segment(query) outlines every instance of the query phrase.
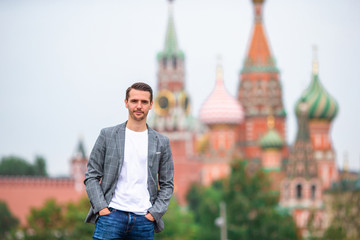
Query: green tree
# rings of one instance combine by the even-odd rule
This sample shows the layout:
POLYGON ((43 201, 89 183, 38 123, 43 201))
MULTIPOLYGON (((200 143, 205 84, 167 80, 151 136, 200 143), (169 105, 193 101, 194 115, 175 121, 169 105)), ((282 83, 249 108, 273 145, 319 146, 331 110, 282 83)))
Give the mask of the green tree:
POLYGON ((69 203, 65 205, 58 204, 55 200, 48 200, 41 209, 32 209, 28 219, 28 226, 23 229, 25 240, 50 240, 54 239, 79 240, 91 239, 94 229, 94 225, 90 224, 85 224, 84 221, 90 206, 88 200, 85 198, 76 203, 69 203))
POLYGON ((333 217, 330 225, 324 234, 323 239, 329 239, 340 240, 347 239, 356 240, 360 240, 360 191, 353 189, 352 190, 346 189, 345 191, 341 190, 337 190, 329 193, 331 209, 333 217))
POLYGON ((47 201, 43 207, 39 209, 31 209, 31 212, 28 218, 28 226, 26 232, 25 239, 35 239, 39 240, 56 239, 65 239, 64 232, 64 213, 61 205, 57 204, 55 200, 53 199, 47 201))
POLYGON ((163 219, 165 223, 165 227, 164 231, 155 235, 155 240, 193 240, 197 236, 198 230, 198 226, 195 224, 193 214, 185 209, 181 208, 173 197, 170 202, 168 210, 164 216, 163 219))
POLYGON ((85 223, 84 222, 90 208, 90 204, 88 198, 85 197, 76 203, 69 203, 66 207, 65 220, 64 227, 66 230, 67 240, 86 240, 91 239, 96 225, 85 223))
POLYGON ((7 157, 3 157, 0 163, 0 175, 32 175, 34 174, 32 165, 25 160, 19 157, 14 156, 11 156, 7 157))
POLYGON ((298 239, 297 230, 294 222, 291 216, 285 212, 281 213, 277 210, 278 198, 278 194, 271 190, 269 181, 266 174, 262 171, 258 171, 254 173, 247 172, 245 162, 237 160, 232 163, 230 176, 222 181, 215 182, 211 187, 206 188, 199 186, 192 188, 188 195, 188 199, 190 207, 195 213, 195 218, 200 225, 201 233, 198 239, 219 239, 220 231, 214 224, 215 219, 219 216, 219 205, 220 201, 225 201, 227 208, 227 230, 229 239, 255 240, 260 239, 276 240, 287 239, 298 239))
POLYGON ((46 169, 46 163, 45 159, 41 156, 36 156, 35 158, 35 162, 33 167, 34 169, 34 175, 39 176, 48 176, 46 169))
POLYGON ((298 238, 295 224, 292 217, 286 214, 281 214, 277 211, 278 199, 278 194, 271 190, 269 181, 266 174, 261 170, 251 173, 247 172, 245 162, 238 161, 234 161, 232 165, 232 171, 225 189, 225 201, 227 204, 229 216, 228 235, 230 239, 272 239, 276 240, 287 239, 296 239, 298 238))
POLYGON ((187 199, 189 204, 189 207, 194 214, 196 223, 199 225, 200 230, 196 239, 219 239, 220 233, 219 228, 215 226, 215 220, 219 215, 219 205, 223 197, 223 192, 221 183, 217 182, 210 187, 206 187, 196 184, 197 185, 192 185, 187 195, 187 199))
POLYGON ((36 157, 35 162, 34 164, 31 164, 24 159, 16 156, 9 156, 7 157, 3 157, 0 162, 0 175, 13 176, 46 176, 48 175, 46 169, 46 163, 45 159, 39 156, 36 157))
POLYGON ((0 202, 0 239, 5 239, 5 237, 9 234, 11 230, 15 229, 19 222, 18 219, 13 216, 9 210, 5 202, 0 202))

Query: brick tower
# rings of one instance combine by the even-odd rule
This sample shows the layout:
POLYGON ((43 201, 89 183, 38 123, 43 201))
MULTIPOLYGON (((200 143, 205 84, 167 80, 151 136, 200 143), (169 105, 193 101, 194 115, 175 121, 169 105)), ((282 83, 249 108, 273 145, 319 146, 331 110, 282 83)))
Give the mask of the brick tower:
POLYGON ((85 177, 85 173, 87 169, 88 158, 87 158, 84 146, 82 139, 80 139, 76 150, 71 160, 71 165, 70 176, 74 181, 75 186, 75 190, 79 192, 84 192, 85 190, 84 181, 85 177))
POLYGON ((168 18, 164 48, 157 56, 158 66, 157 94, 154 100, 154 113, 149 121, 150 126, 156 130, 169 137, 173 156, 175 171, 175 195, 180 204, 184 205, 186 201, 186 194, 191 183, 199 180, 201 162, 194 159, 195 129, 197 125, 195 120, 190 113, 190 99, 185 89, 185 57, 183 51, 180 50, 176 34, 173 12, 173 0, 169 0, 169 7, 168 18))
POLYGON ((316 55, 316 50, 314 47, 314 55, 312 76, 312 80, 309 86, 302 95, 296 106, 296 113, 300 112, 300 102, 304 101, 308 103, 309 109, 308 113, 310 136, 314 153, 314 157, 318 165, 318 173, 322 181, 323 188, 327 189, 331 187, 332 183, 338 181, 339 177, 335 159, 336 155, 331 140, 330 131, 331 123, 336 116, 338 111, 338 104, 329 94, 320 83, 318 71, 318 63, 316 55))
POLYGON ((323 196, 322 183, 318 173, 318 166, 314 158, 314 151, 312 146, 308 124, 308 114, 310 110, 308 103, 304 99, 299 102, 297 107, 298 131, 294 145, 290 153, 289 160, 285 169, 285 177, 281 184, 280 205, 285 208, 289 209, 292 214, 296 224, 300 230, 303 237, 308 236, 308 227, 314 227, 319 230, 323 229, 324 215, 323 196))
MULTIPOLYGON (((279 133, 282 139, 286 139, 285 132, 285 127, 286 113, 283 105, 282 94, 282 90, 279 73, 275 60, 271 53, 264 29, 262 13, 264 0, 252 0, 253 3, 255 15, 253 28, 247 55, 245 59, 239 76, 240 82, 237 95, 238 99, 243 105, 245 113, 245 122, 239 126, 238 130, 239 142, 240 147, 243 148, 245 158, 255 163, 260 164, 261 150, 259 143, 260 138, 267 132, 267 118, 270 113, 273 114, 275 121, 274 129, 279 133)), ((286 155, 287 147, 284 146, 282 155, 286 155)))

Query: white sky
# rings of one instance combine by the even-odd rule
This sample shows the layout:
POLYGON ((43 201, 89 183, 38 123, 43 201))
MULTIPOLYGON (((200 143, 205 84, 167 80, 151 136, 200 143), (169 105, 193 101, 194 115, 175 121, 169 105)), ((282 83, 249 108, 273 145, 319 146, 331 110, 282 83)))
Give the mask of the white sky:
MULTIPOLYGON (((89 153, 102 127, 119 124, 127 119, 127 113, 123 103, 125 89, 135 81, 146 81, 155 88, 157 67, 156 54, 163 48, 167 19, 167 0, 121 0, 105 1, 83 0, 42 0, 0 0, 0 156, 17 155, 32 161, 37 153, 47 158, 48 170, 53 176, 68 174, 70 159, 81 135, 89 153)), ((359 139, 360 135, 360 108, 360 69, 359 65, 360 47, 360 0, 301 0, 267 0, 264 9, 264 20, 269 42, 281 73, 284 101, 288 115, 288 142, 293 143, 296 132, 296 120, 294 114, 294 104, 311 81, 312 47, 315 43, 318 47, 319 71, 320 79, 325 88, 340 104, 340 112, 333 124, 331 133, 339 165, 342 169, 345 151, 347 151, 351 169, 358 170, 360 163, 359 139)), ((174 6, 175 23, 180 47, 186 54, 186 88, 192 99, 192 113, 197 117, 200 106, 211 92, 215 83, 216 55, 222 55, 226 87, 234 97, 238 84, 238 77, 249 42, 253 20, 253 10, 251 0, 176 0, 174 6)))

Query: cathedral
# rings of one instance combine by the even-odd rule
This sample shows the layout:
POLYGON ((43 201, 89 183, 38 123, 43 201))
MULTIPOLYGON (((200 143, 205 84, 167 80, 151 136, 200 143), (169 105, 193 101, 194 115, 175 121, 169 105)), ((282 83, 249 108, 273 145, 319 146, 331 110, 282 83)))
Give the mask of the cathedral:
POLYGON ((191 184, 195 182, 209 186, 213 181, 227 176, 230 172, 230 162, 235 158, 247 161, 249 170, 263 169, 271 179, 273 188, 280 193, 279 206, 290 211, 303 236, 307 236, 307 227, 310 219, 319 231, 325 229, 328 223, 323 198, 324 191, 330 188, 339 179, 335 156, 330 134, 331 125, 338 112, 338 104, 322 85, 319 76, 318 63, 315 49, 314 54, 311 84, 304 90, 295 105, 295 112, 298 124, 296 138, 293 145, 286 143, 286 121, 287 113, 284 107, 280 73, 266 36, 263 15, 264 0, 253 0, 254 19, 250 41, 238 78, 237 96, 232 96, 225 87, 223 69, 220 58, 217 65, 213 90, 202 104, 198 120, 190 112, 191 99, 186 90, 185 70, 186 66, 185 53, 180 49, 173 16, 173 1, 169 1, 169 12, 164 47, 157 55, 158 70, 157 75, 157 92, 154 102, 154 112, 149 121, 151 127, 169 137, 173 153, 175 168, 175 196, 181 205, 186 205, 186 194, 191 184))

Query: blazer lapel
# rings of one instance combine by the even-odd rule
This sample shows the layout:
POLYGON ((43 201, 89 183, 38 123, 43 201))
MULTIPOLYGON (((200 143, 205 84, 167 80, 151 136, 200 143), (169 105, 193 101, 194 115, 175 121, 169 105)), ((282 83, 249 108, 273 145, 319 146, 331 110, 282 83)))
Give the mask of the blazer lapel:
POLYGON ((154 158, 156 153, 157 145, 158 140, 156 135, 154 131, 154 130, 149 127, 148 128, 148 167, 150 168, 152 167, 154 158))
POLYGON ((122 124, 121 124, 118 129, 117 131, 116 138, 116 144, 119 156, 120 157, 119 162, 119 167, 118 170, 120 175, 120 172, 124 158, 124 154, 125 140, 125 136, 126 122, 122 124))

